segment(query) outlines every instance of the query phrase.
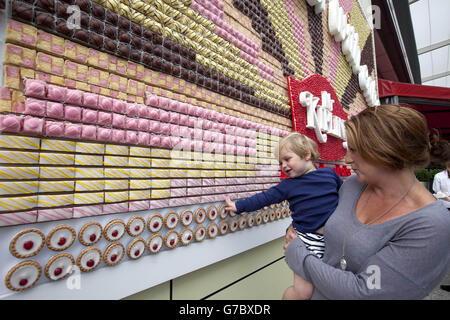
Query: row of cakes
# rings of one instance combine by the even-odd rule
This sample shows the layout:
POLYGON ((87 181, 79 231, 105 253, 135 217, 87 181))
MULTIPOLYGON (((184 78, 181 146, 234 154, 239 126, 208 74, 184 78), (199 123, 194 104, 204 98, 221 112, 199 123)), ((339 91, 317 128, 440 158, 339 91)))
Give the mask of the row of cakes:
MULTIPOLYGON (((169 212, 163 220, 161 215, 153 214, 148 219, 147 228, 152 234, 146 242, 142 237, 135 238, 125 247, 122 243, 118 242, 126 232, 133 237, 141 236, 145 228, 145 219, 139 216, 132 217, 126 225, 122 220, 116 219, 108 222, 103 231, 101 226, 95 222, 85 224, 80 230, 78 237, 82 244, 89 247, 79 253, 76 264, 81 271, 86 272, 92 271, 100 265, 102 260, 107 266, 114 266, 120 263, 125 256, 125 252, 130 260, 139 259, 148 250, 150 254, 155 254, 164 248, 173 249, 179 245, 186 246, 193 242, 200 242, 208 238, 212 239, 219 235, 224 235, 228 232, 234 232, 289 216, 289 211, 286 207, 260 213, 243 215, 238 219, 221 220, 219 224, 214 223, 215 216, 225 219, 227 215, 223 210, 223 205, 218 211, 213 205, 207 211, 200 207, 194 215, 192 211, 185 209, 179 218, 176 212, 169 212), (100 249, 94 246, 100 239, 102 235, 110 242, 103 254, 100 249), (192 228, 188 227, 194 219, 198 223, 205 221, 207 215, 209 221, 207 226, 200 224, 192 228), (161 229, 163 222, 169 231, 164 236, 158 233, 161 229), (182 226, 181 231, 174 230, 178 222, 178 217, 182 226)), ((38 280, 42 271, 39 263, 31 260, 26 260, 12 267, 6 275, 5 283, 10 290, 21 291, 31 288, 38 280)), ((44 235, 38 229, 28 229, 16 235, 10 243, 10 251, 16 258, 28 258, 37 255, 44 244, 44 235)), ((47 262, 45 268, 45 274, 49 280, 59 280, 71 273, 75 260, 70 253, 59 253, 47 262)), ((60 226, 53 229, 45 240, 49 248, 54 251, 63 251, 70 247, 75 239, 76 233, 74 229, 68 226, 60 226)))
MULTIPOLYGON (((258 191, 270 186, 279 180, 279 170, 260 170, 258 178, 257 171, 233 170, 219 170, 181 169, 177 167, 193 167, 189 163, 205 164, 207 168, 220 162, 191 162, 184 160, 155 159, 140 157, 120 157, 120 150, 128 147, 106 145, 106 153, 103 157, 103 145, 86 143, 74 143, 70 141, 42 140, 44 151, 36 152, 39 144, 39 139, 20 136, 9 136, 1 135, 2 146, 7 148, 0 151, 2 196, 2 211, 18 211, 39 208, 106 203, 103 207, 103 213, 107 213, 111 210, 131 210, 127 203, 115 204, 110 203, 151 199, 178 198, 165 201, 170 205, 183 205, 201 200, 221 201, 224 193, 231 192, 246 196, 251 190, 258 191), (71 143, 74 151, 87 153, 47 152, 46 144, 56 146, 57 150, 66 150, 71 143), (146 168, 135 166, 132 170, 124 166, 146 164, 146 168), (31 151, 16 151, 16 148, 25 149, 36 148, 31 151), (230 178, 220 178, 221 172, 230 178), (29 166, 33 163, 42 165, 38 166, 29 166), (246 178, 249 174, 255 178, 246 178)), ((150 149, 129 147, 132 155, 150 154, 150 149)), ((144 201, 136 208, 149 209, 153 201, 144 201)), ((239 164, 222 163, 224 167, 237 168, 239 164)), ((59 210, 69 215, 69 207, 59 210)), ((254 165, 241 163, 241 167, 254 165)))
MULTIPOLYGON (((150 136, 146 131, 160 134, 169 134, 178 138, 186 136, 188 140, 192 138, 207 140, 202 143, 202 147, 208 149, 222 149, 227 153, 254 154, 256 145, 254 139, 259 133, 253 130, 258 130, 264 133, 269 132, 273 137, 269 140, 274 142, 280 134, 285 136, 286 132, 226 115, 213 111, 152 95, 148 98, 150 107, 144 105, 128 104, 130 112, 126 115, 83 108, 70 104, 65 105, 61 102, 45 101, 29 97, 24 104, 16 107, 14 111, 39 116, 48 116, 52 118, 44 128, 52 135, 63 135, 63 124, 53 120, 63 117, 62 120, 81 121, 119 128, 132 129, 127 131, 117 130, 112 133, 121 133, 122 140, 134 136, 133 142, 137 142, 139 132, 145 133, 148 141, 150 136), (152 106, 169 109, 170 111, 156 108, 152 106), (231 144, 238 145, 232 148, 231 144), (134 132, 141 129, 145 131, 134 132)), ((10 115, 7 119, 4 114, 1 121, 2 129, 8 131, 18 131, 26 129, 25 124, 41 121, 38 125, 31 126, 34 131, 42 134, 44 120, 32 117, 24 119, 23 129, 18 116, 10 115)), ((45 82, 27 79, 25 89, 25 94, 33 96, 43 96, 45 91, 45 82)), ((69 123, 66 129, 69 135, 91 139, 94 137, 81 135, 85 132, 89 134, 88 128, 95 132, 95 126, 69 123)), ((123 111, 127 105, 125 102, 100 96, 107 99, 110 104, 115 106, 114 101, 121 102, 120 106, 123 111)), ((99 127, 103 133, 111 135, 111 130, 107 127, 99 127)), ((90 94, 89 98, 99 101, 98 96, 90 94)), ((52 89, 62 89, 67 90, 66 88, 50 85, 52 89)), ((78 94, 80 105, 83 96, 81 92, 76 92, 78 94)), ((109 109, 102 106, 102 110, 109 109)))
MULTIPOLYGON (((270 87, 271 83, 267 81, 268 82, 263 85, 260 84, 255 81, 253 81, 255 85, 260 85, 259 90, 266 90, 266 88, 270 87)), ((234 59, 242 59, 242 61, 246 61, 240 57, 239 52, 241 50, 236 48, 238 47, 233 47, 237 49, 237 53, 235 55, 234 59)), ((238 70, 238 73, 244 71, 246 71, 250 68, 243 67, 241 68, 233 68, 238 70)), ((248 82, 247 78, 250 78, 247 76, 244 77, 242 76, 238 78, 243 81, 248 82)), ((221 70, 224 72, 231 71, 231 66, 230 68, 226 67, 227 68, 223 67, 226 70, 221 70)), ((278 101, 276 100, 282 101, 279 99, 275 98, 273 102, 273 103, 277 103, 278 101)), ((199 25, 196 21, 192 23, 196 23, 198 27, 202 27, 200 23, 199 25)), ((198 47, 198 45, 198 43, 194 41, 195 42, 192 43, 197 45, 197 46, 191 46, 194 47, 198 47)), ((206 39, 206 35, 201 35, 202 38, 206 39)), ((202 49, 208 49, 207 47, 203 46, 202 45, 202 49)), ((187 38, 191 41, 193 41, 193 40, 183 36, 183 39, 187 38)), ((226 44, 229 44, 229 42, 225 41, 226 44)), ((170 28, 166 28, 167 30, 171 30, 170 28)), ((225 59, 226 61, 224 62, 229 62, 227 61, 229 60, 225 59)), ((248 66, 254 66, 250 64, 249 64, 248 66)), ((220 68, 222 66, 219 64, 220 68)), ((282 97, 286 98, 284 95, 282 97)))
MULTIPOLYGON (((65 54, 71 58, 75 57, 79 58, 80 56, 86 58, 76 61, 82 63, 79 65, 87 64, 96 66, 96 60, 104 61, 103 65, 109 65, 109 71, 113 71, 125 76, 124 81, 120 80, 120 81, 123 90, 124 87, 141 88, 141 94, 144 83, 168 86, 172 86, 172 81, 164 81, 164 83, 159 83, 160 79, 160 76, 164 75, 164 79, 171 76, 163 74, 157 76, 160 72, 153 72, 150 70, 146 69, 141 65, 128 62, 95 50, 93 49, 89 49, 78 44, 71 43, 70 47, 74 47, 73 54, 70 50, 65 54), (127 84, 127 77, 131 78, 135 75, 139 75, 137 82, 132 82, 127 84), (158 77, 152 80, 152 74, 158 77), (123 63, 119 68, 118 64, 119 62, 123 63), (94 62, 90 60, 94 58, 94 62)), ((20 47, 11 44, 11 51, 16 52, 16 54, 7 55, 5 69, 5 82, 9 87, 18 88, 20 83, 19 75, 21 72, 29 77, 33 77, 34 73, 28 73, 21 69, 16 68, 11 65, 8 65, 8 62, 17 65, 25 66, 22 61, 28 61, 33 60, 36 53, 34 53, 28 49, 18 46, 20 47), (19 57, 17 54, 17 51, 21 53, 19 57), (25 58, 20 58, 21 55, 25 58), (9 61, 9 56, 12 60, 9 61)), ((221 102, 221 104, 230 108, 238 110, 249 110, 248 114, 242 115, 245 117, 254 117, 255 115, 267 119, 274 117, 274 125, 278 125, 278 123, 283 123, 282 118, 272 114, 271 117, 265 110, 257 109, 261 112, 256 113, 251 111, 255 108, 251 106, 244 108, 239 107, 240 101, 233 101, 233 104, 221 102)), ((83 90, 109 95, 111 92, 103 90, 109 86, 108 77, 107 75, 102 76, 103 86, 96 77, 102 72, 94 69, 92 73, 96 74, 92 76, 87 75, 87 82, 92 82, 91 79, 97 79, 92 83, 100 86, 100 89, 95 86, 83 87, 83 90)), ((15 32, 10 35, 9 39, 22 39, 26 36, 29 37, 26 30, 31 27, 13 20, 9 20, 12 23, 20 25, 15 27, 15 32)), ((172 90, 185 94, 187 88, 178 81, 174 81, 172 90)), ((69 81, 64 84, 69 87, 74 87, 69 81)), ((44 70, 51 75, 53 71, 48 69, 44 70)), ((190 93, 197 97, 198 92, 195 91, 190 93)), ((81 86, 83 82, 75 81, 76 84, 81 86)), ((36 76, 43 76, 44 74, 37 72, 36 76)), ((114 90, 118 90, 120 88, 114 84, 114 90)), ((117 75, 112 83, 117 83, 117 75)), ((123 92, 115 92, 118 94, 123 94, 123 92)), ((132 93, 136 94, 135 90, 134 88, 132 93)), ((204 97, 203 92, 199 96, 204 97)), ((214 96, 220 96, 212 93, 214 98, 214 96)), ((141 103, 142 103, 143 96, 141 96, 141 103)), ((66 50, 70 46, 65 46, 66 50)), ((126 95, 122 98, 127 99, 126 95)), ((8 30, 12 30, 11 26, 8 30)), ((218 102, 216 97, 215 102, 218 102)))

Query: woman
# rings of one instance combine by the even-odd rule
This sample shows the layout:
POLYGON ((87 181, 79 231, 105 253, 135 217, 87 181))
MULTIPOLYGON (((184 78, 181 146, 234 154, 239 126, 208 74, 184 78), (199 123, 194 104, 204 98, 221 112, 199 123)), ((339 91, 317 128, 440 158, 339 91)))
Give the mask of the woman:
POLYGON ((431 195, 415 178, 413 168, 427 166, 429 161, 430 147, 426 122, 421 114, 412 109, 396 105, 385 105, 374 108, 367 108, 346 122, 348 149, 345 160, 357 174, 348 178, 341 187, 338 207, 324 226, 326 249, 322 261, 309 253, 290 227, 286 236, 286 260, 290 268, 313 285, 315 289, 312 299, 423 299, 437 286, 448 270, 450 258, 450 216, 446 208, 431 195))

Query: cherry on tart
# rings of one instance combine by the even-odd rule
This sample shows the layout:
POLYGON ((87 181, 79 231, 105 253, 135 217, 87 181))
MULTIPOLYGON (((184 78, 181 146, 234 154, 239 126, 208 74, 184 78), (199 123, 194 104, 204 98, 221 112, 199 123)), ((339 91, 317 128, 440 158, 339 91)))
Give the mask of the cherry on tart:
POLYGON ((139 216, 134 216, 136 217, 132 217, 128 222, 126 228, 127 232, 130 236, 135 237, 139 235, 144 231, 145 227, 145 219, 139 216))
POLYGON ((168 213, 167 214, 164 220, 164 225, 165 223, 166 228, 170 230, 175 228, 178 224, 179 218, 177 213, 173 211, 172 211, 168 213))
POLYGON ((255 219, 252 214, 249 214, 247 217, 247 225, 249 228, 253 227, 253 226, 255 223, 255 219))
POLYGON ((269 215, 269 221, 272 222, 275 220, 276 216, 276 214, 274 210, 270 210, 269 215))
POLYGON ((236 231, 238 227, 238 223, 236 218, 233 218, 229 220, 228 223, 229 228, 230 232, 234 232, 236 231))
POLYGON ((282 215, 281 212, 282 210, 279 208, 278 207, 275 211, 275 213, 276 219, 280 219, 282 215))
POLYGON ((179 240, 181 243, 181 244, 185 246, 190 244, 193 241, 194 237, 193 231, 189 228, 186 228, 181 231, 179 236, 179 240))
POLYGON ((195 219, 196 223, 201 224, 205 221, 206 217, 207 217, 205 209, 201 208, 197 209, 197 210, 195 214, 195 219))
POLYGON ((257 226, 261 224, 262 222, 262 215, 259 213, 255 215, 255 223, 257 226))
POLYGON ((218 229, 219 229, 219 233, 222 235, 226 234, 228 230, 228 222, 226 220, 222 220, 219 224, 218 229))
POLYGON ((86 272, 90 272, 94 270, 100 263, 102 259, 102 255, 101 250, 95 247, 90 247, 85 249, 79 254, 79 255, 77 259, 77 264, 81 271, 86 272))
POLYGON ((210 223, 207 228, 208 237, 212 239, 216 237, 218 234, 219 230, 217 224, 213 222, 214 223, 210 223))
POLYGON ((159 232, 162 229, 163 225, 163 217, 159 214, 153 214, 148 218, 147 227, 150 232, 155 233, 159 232))
POLYGON ((42 270, 40 265, 34 261, 28 260, 20 263, 15 266, 9 270, 6 276, 5 280, 5 284, 8 289, 15 291, 22 291, 26 290, 30 288, 39 280, 42 270))
POLYGON ((28 229, 20 232, 11 240, 9 248, 12 255, 18 258, 26 258, 34 256, 41 250, 44 245, 45 241, 44 242, 45 236, 40 230, 32 228, 34 229, 28 229))
POLYGON ((117 219, 110 221, 106 226, 103 232, 105 238, 109 241, 117 241, 124 235, 125 231, 125 224, 122 220, 118 219, 117 219))
POLYGON ((157 253, 161 250, 163 242, 163 239, 161 235, 157 234, 156 234, 152 236, 151 236, 148 241, 147 244, 147 248, 151 254, 155 254, 157 253))
POLYGON ((238 219, 238 226, 239 230, 241 230, 245 229, 245 228, 247 224, 247 222, 246 217, 242 216, 238 219))
POLYGON ((72 268, 75 263, 75 261, 72 255, 67 253, 60 253, 53 257, 48 261, 44 270, 45 274, 48 279, 55 280, 59 280, 64 278, 70 274, 72 270, 72 268))
POLYGON ((225 209, 226 205, 224 204, 220 206, 219 209, 219 214, 220 218, 224 219, 227 218, 228 214, 229 213, 225 211, 225 209))
POLYGON ((269 220, 269 214, 266 210, 263 214, 262 212, 262 221, 264 224, 268 222, 269 220))
POLYGON ((101 239, 102 235, 102 227, 99 223, 95 222, 91 222, 86 224, 79 230, 78 236, 79 242, 86 246, 90 246, 95 244, 96 243, 101 239))
POLYGON ((215 206, 211 206, 208 208, 207 215, 207 216, 210 221, 214 221, 216 219, 218 215, 218 211, 216 207, 215 206))
POLYGON ((62 251, 68 248, 72 245, 75 240, 76 236, 76 232, 72 227, 68 226, 59 226, 50 231, 46 239, 46 243, 48 248, 54 251, 62 251))
POLYGON ((125 254, 125 250, 124 246, 120 243, 115 243, 111 244, 107 247, 103 256, 103 260, 106 264, 110 266, 114 266, 118 264, 123 258, 125 254))
POLYGON ((173 249, 174 248, 178 245, 179 237, 177 232, 173 230, 171 231, 169 231, 166 235, 164 241, 165 246, 169 249, 173 249))
POLYGON ((286 208, 282 208, 281 211, 281 216, 282 218, 286 218, 287 216, 287 212, 286 208))
POLYGON ((181 224, 184 226, 188 226, 192 223, 194 215, 192 211, 188 209, 187 209, 183 211, 180 217, 181 224))
POLYGON ((203 225, 199 225, 194 231, 194 237, 195 241, 200 242, 204 240, 206 236, 206 229, 203 225))
POLYGON ((132 241, 128 247, 127 251, 127 255, 130 259, 135 260, 139 258, 144 254, 146 246, 145 240, 141 238, 137 238, 132 241))

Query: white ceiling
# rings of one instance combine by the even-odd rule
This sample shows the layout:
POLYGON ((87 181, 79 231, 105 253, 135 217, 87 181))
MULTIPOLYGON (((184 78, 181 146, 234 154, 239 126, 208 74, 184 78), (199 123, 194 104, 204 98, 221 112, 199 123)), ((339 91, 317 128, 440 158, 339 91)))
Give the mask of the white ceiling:
POLYGON ((411 15, 418 53, 422 82, 423 85, 429 85, 450 88, 450 0, 409 0, 411 15))

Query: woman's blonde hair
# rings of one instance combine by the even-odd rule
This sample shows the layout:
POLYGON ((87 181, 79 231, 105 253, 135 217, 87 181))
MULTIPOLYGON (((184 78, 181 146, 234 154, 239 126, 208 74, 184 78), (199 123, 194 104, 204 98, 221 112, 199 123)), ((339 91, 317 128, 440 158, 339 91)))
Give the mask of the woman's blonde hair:
POLYGON ((345 122, 346 132, 348 142, 358 153, 363 159, 373 164, 379 165, 393 169, 414 168, 424 167, 430 162, 430 144, 427 124, 424 116, 419 112, 411 108, 404 105, 385 104, 374 108, 370 107, 362 111, 345 122))
POLYGON ((278 148, 275 148, 274 153, 277 159, 279 159, 279 155, 280 151, 284 148, 288 148, 289 149, 296 154, 301 158, 305 159, 309 153, 310 155, 310 160, 314 162, 318 160, 321 154, 318 151, 317 143, 308 137, 304 135, 297 132, 293 132, 280 139, 278 144, 278 148))

